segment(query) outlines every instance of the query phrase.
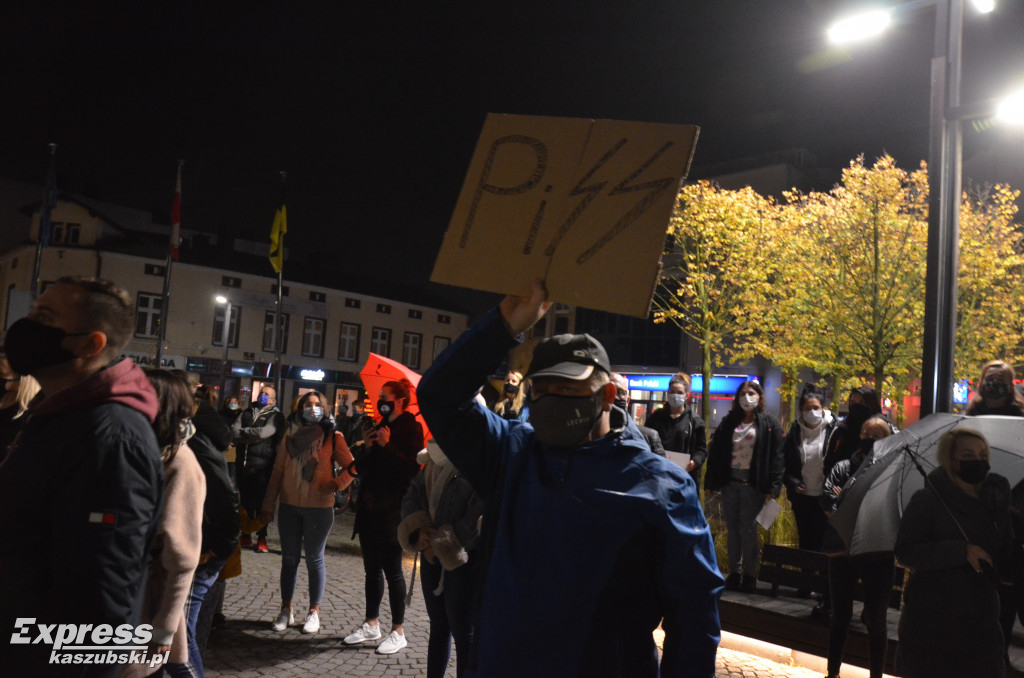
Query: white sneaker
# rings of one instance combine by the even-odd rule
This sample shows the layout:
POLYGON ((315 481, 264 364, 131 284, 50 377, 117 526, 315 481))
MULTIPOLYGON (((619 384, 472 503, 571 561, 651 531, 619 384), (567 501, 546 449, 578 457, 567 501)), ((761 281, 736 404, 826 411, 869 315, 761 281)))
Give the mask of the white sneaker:
POLYGON ((392 631, 380 644, 376 651, 379 654, 393 654, 406 647, 408 643, 404 635, 396 631, 392 631))
POLYGON ((318 632, 320 625, 318 611, 313 610, 309 612, 302 627, 302 632, 306 634, 314 634, 318 632))
POLYGON ((272 629, 276 631, 284 631, 289 626, 295 624, 294 614, 290 611, 286 612, 282 611, 272 624, 272 629))
POLYGON ((381 633, 379 625, 374 626, 364 622, 361 627, 351 634, 344 638, 344 643, 352 645, 361 643, 370 640, 375 640, 381 638, 381 633))

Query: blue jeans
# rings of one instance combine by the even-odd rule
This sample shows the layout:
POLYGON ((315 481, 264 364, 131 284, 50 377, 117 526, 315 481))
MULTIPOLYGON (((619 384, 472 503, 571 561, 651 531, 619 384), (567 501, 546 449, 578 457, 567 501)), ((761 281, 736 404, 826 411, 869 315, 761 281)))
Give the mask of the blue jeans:
POLYGON ((280 577, 282 602, 289 602, 293 599, 302 547, 305 546, 310 595, 310 607, 319 605, 323 596, 325 585, 325 574, 324 555, 327 539, 334 521, 333 507, 319 508, 303 508, 281 503, 278 512, 278 523, 282 552, 282 563, 280 577))
POLYGON ((439 564, 431 564, 424 559, 420 559, 420 574, 425 604, 430 624, 428 645, 427 678, 444 678, 450 656, 452 638, 455 642, 457 657, 456 670, 459 677, 464 676, 464 668, 467 664, 472 640, 472 609, 475 568, 474 557, 471 553, 468 563, 454 570, 444 572, 443 592, 438 597, 432 592, 437 588, 441 578, 442 568, 439 564))
MULTIPOLYGON (((203 664, 197 634, 197 622, 204 599, 208 591, 217 580, 218 576, 228 557, 215 557, 205 563, 199 565, 194 573, 193 580, 185 606, 185 615, 187 627, 188 652, 189 658, 187 664, 167 664, 165 668, 168 674, 176 678, 191 678, 195 676, 204 677, 203 664)), ((205 632, 209 631, 208 624, 205 632)))

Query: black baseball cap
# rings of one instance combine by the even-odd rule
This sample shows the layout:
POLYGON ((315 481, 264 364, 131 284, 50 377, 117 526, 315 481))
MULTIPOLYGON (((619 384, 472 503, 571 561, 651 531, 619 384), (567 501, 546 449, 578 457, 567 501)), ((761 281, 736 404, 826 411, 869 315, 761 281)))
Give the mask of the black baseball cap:
POLYGON ((532 361, 526 377, 531 378, 549 376, 580 380, 589 378, 596 367, 610 374, 610 363, 606 352, 602 345, 589 334, 563 334, 554 336, 539 343, 534 350, 532 361))

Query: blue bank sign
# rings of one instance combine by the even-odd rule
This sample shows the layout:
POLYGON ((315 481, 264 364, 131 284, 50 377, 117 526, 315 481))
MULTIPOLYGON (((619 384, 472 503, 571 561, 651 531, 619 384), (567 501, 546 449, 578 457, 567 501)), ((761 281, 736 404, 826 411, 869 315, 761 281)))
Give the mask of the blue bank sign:
MULTIPOLYGON (((627 375, 630 390, 665 392, 669 390, 669 383, 673 375, 627 375)), ((714 375, 711 380, 710 391, 712 395, 734 395, 741 384, 748 380, 758 380, 755 375, 714 375)), ((691 375, 691 391, 695 394, 702 392, 703 386, 703 380, 701 375, 691 375)))

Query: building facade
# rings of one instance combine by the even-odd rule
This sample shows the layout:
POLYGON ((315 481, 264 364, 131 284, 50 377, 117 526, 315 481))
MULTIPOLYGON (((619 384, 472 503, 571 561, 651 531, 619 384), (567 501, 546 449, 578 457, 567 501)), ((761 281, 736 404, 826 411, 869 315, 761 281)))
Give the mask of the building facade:
MULTIPOLYGON (((188 370, 221 393, 240 396, 244 404, 265 383, 274 384, 277 278, 187 263, 172 263, 167 304, 163 299, 166 260, 105 249, 105 244, 119 228, 96 210, 72 200, 61 200, 52 212, 52 244, 42 249, 39 265, 40 290, 62 276, 77 275, 107 278, 127 290, 133 299, 136 320, 134 334, 124 353, 142 366, 155 364, 161 322, 166 324, 161 366, 188 370)), ((282 410, 308 389, 322 390, 334 403, 336 412, 349 407, 363 388, 358 373, 372 352, 388 357, 422 373, 439 353, 467 327, 467 314, 420 304, 285 280, 282 288, 281 343, 282 410)), ((26 242, 0 254, 0 315, 5 329, 29 312, 37 246, 26 242)), ((38 214, 32 215, 30 241, 36 240, 38 214)))

